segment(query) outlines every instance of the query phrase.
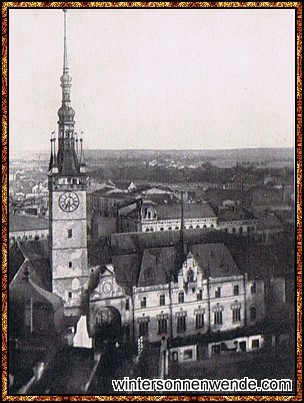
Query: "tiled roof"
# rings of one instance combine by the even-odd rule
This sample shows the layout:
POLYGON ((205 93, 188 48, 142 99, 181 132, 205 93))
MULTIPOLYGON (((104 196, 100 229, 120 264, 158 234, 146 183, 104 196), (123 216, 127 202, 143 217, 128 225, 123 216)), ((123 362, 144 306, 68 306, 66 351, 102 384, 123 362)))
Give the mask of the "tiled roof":
POLYGON ((141 258, 141 254, 130 254, 124 255, 112 256, 112 260, 114 267, 115 274, 117 282, 120 286, 124 287, 127 293, 130 294, 133 286, 137 284, 140 270, 141 258))
POLYGON ((8 273, 9 285, 17 273, 19 269, 25 260, 25 258, 19 247, 17 243, 16 243, 10 247, 9 250, 8 271, 8 273))
POLYGON ((193 254, 200 268, 204 270, 205 274, 213 278, 220 277, 227 277, 232 276, 241 275, 241 273, 230 253, 227 247, 222 243, 203 243, 205 244, 191 245, 190 250, 193 254))
POLYGON ((290 251, 293 250, 293 246, 289 244, 285 241, 275 244, 253 245, 239 244, 229 245, 229 249, 234 259, 238 266, 242 271, 247 273, 250 279, 266 279, 270 277, 278 277, 282 276, 287 277, 294 278, 295 263, 295 259, 290 251))
POLYGON ((256 187, 253 187, 248 190, 245 195, 246 199, 250 202, 252 206, 262 206, 275 205, 279 205, 283 204, 282 197, 282 191, 264 186, 260 186, 256 187))
MULTIPOLYGON (((111 249, 113 254, 139 253, 143 253, 144 249, 148 249, 169 246, 173 246, 178 243, 180 236, 180 231, 158 231, 160 232, 139 233, 119 233, 111 235, 111 249)), ((224 242, 230 235, 214 229, 192 229, 184 231, 184 242, 190 244, 195 244, 205 242, 224 242)), ((231 237, 235 238, 232 234, 231 237)))
POLYGON ((49 245, 49 241, 45 239, 46 240, 41 240, 25 241, 20 241, 19 244, 20 249, 24 255, 28 260, 38 260, 45 259, 49 258, 50 254, 49 245))
POLYGON ((11 282, 14 278, 19 281, 21 274, 19 270, 24 262, 27 261, 27 265, 31 273, 31 279, 40 286, 47 290, 51 291, 51 268, 50 266, 48 242, 47 240, 37 240, 33 241, 25 241, 14 244, 9 250, 9 282, 11 282))
POLYGON ((279 218, 272 214, 269 214, 265 216, 260 218, 258 222, 258 226, 257 229, 260 230, 265 230, 278 229, 283 230, 283 226, 279 218))
POLYGON ((218 212, 218 218, 220 222, 223 221, 230 221, 249 220, 253 220, 257 218, 247 210, 243 208, 239 208, 235 211, 233 211, 229 209, 223 209, 218 212))
POLYGON ((53 306, 54 311, 56 311, 62 307, 62 301, 60 297, 38 286, 31 278, 27 279, 24 278, 24 273, 21 274, 23 275, 19 277, 18 281, 14 281, 11 285, 9 291, 9 298, 13 301, 21 306, 25 306, 26 302, 32 298, 34 302, 36 301, 47 302, 53 306))
MULTIPOLYGON (((209 203, 205 202, 198 204, 190 204, 188 203, 184 204, 184 219, 191 218, 215 218, 216 216, 214 212, 209 203)), ((181 204, 164 204, 162 205, 157 205, 156 209, 157 211, 157 216, 158 220, 167 219, 181 219, 181 204)))
POLYGON ((34 230, 45 230, 49 228, 49 223, 48 219, 44 218, 39 218, 34 216, 20 215, 16 215, 10 214, 9 217, 9 232, 27 231, 34 230))
POLYGON ((174 247, 165 247, 159 248, 149 249, 145 250, 143 255, 138 283, 138 287, 143 287, 155 285, 160 284, 166 284, 168 281, 168 277, 174 271, 177 259, 176 250, 174 247))
POLYGON ((138 211, 138 205, 135 201, 134 203, 128 205, 120 208, 119 211, 119 215, 122 216, 128 216, 133 213, 135 212, 136 214, 138 211))

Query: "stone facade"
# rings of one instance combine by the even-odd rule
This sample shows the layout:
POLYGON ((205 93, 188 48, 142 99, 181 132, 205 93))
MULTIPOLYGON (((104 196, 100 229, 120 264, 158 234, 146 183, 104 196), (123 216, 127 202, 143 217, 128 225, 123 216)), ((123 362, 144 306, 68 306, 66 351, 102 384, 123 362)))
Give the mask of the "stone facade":
POLYGON ((133 341, 137 340, 142 336, 147 337, 150 342, 156 342, 161 340, 163 336, 173 338, 231 330, 261 321, 264 316, 264 292, 263 281, 253 281, 239 271, 226 274, 224 270, 221 275, 212 276, 207 267, 202 267, 195 257, 195 253, 189 252, 178 274, 177 281, 170 279, 165 283, 142 287, 133 285, 132 292, 128 295, 123 287, 119 286, 116 281, 115 267, 111 265, 99 276, 98 285, 92 292, 90 298, 90 331, 94 338, 94 327, 99 313, 103 309, 110 306, 115 308, 120 313, 121 325, 129 328, 129 333, 134 332, 133 341))

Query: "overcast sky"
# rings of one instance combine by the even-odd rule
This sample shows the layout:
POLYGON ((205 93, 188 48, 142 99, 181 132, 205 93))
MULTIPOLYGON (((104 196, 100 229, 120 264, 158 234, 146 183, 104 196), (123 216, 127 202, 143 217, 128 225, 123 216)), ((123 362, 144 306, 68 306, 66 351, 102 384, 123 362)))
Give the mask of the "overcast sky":
MULTIPOLYGON (((76 132, 84 131, 84 144, 86 149, 212 149, 258 147, 294 147, 295 94, 295 10, 284 9, 69 9, 67 16, 67 37, 69 66, 72 79, 71 100, 76 113, 76 132)), ((63 12, 59 9, 9 9, 9 150, 48 150, 51 131, 57 130, 57 111, 61 104, 60 77, 62 73, 63 47, 63 12)))

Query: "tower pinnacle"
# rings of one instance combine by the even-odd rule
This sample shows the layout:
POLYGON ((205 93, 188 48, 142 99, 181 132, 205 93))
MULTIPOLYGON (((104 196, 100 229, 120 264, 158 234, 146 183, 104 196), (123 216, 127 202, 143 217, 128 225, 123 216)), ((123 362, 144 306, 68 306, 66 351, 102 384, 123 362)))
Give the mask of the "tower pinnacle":
MULTIPOLYGON (((53 166, 55 160, 57 166, 59 175, 73 175, 81 173, 80 170, 80 161, 79 161, 75 145, 76 132, 74 131, 75 121, 74 122, 75 112, 71 105, 71 83, 72 79, 69 73, 67 51, 67 9, 63 9, 64 15, 64 32, 63 38, 64 42, 63 59, 63 75, 60 77, 62 92, 61 106, 58 111, 58 148, 57 159, 53 158, 53 166)), ((54 150, 52 155, 56 156, 56 150, 54 150)), ((54 145, 55 147, 55 142, 53 140, 54 145)))
POLYGON ((63 68, 63 72, 68 72, 68 65, 67 52, 66 35, 66 17, 67 9, 63 9, 64 15, 64 53, 63 68))

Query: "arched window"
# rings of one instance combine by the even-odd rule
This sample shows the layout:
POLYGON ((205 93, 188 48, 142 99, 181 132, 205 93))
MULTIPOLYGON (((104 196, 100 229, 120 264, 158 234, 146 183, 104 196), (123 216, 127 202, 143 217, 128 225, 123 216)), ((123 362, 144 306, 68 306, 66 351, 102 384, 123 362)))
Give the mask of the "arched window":
POLYGON ((187 282, 193 282, 194 280, 194 273, 192 269, 190 267, 187 272, 187 282))

